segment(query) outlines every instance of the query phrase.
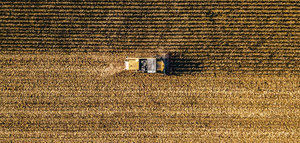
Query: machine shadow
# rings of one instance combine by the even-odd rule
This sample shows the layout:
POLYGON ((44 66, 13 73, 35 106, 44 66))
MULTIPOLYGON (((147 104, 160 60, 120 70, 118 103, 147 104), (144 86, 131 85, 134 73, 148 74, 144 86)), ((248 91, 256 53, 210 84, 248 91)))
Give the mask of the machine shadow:
POLYGON ((168 52, 169 58, 169 63, 168 61, 169 67, 167 73, 167 74, 172 75, 192 74, 199 73, 203 71, 204 66, 203 59, 195 58, 193 55, 184 53, 170 52, 169 54, 168 52))

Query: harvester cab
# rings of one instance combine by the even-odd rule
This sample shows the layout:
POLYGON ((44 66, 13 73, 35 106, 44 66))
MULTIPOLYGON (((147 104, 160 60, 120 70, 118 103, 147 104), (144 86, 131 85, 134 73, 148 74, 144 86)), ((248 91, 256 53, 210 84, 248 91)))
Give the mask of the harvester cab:
POLYGON ((154 56, 156 57, 142 58, 129 58, 127 57, 125 61, 125 68, 126 70, 130 70, 142 72, 147 73, 161 73, 168 74, 169 70, 169 55, 167 54, 163 54, 165 55, 154 56))

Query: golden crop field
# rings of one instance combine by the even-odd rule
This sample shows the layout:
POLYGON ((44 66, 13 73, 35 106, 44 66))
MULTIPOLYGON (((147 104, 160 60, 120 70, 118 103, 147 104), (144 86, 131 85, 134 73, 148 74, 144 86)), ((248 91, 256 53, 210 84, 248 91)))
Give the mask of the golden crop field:
POLYGON ((227 141, 297 141, 299 137, 299 124, 300 120, 299 103, 300 98, 299 83, 299 76, 293 75, 246 75, 236 74, 232 75, 188 74, 183 76, 137 73, 122 71, 107 72, 119 63, 118 59, 110 59, 112 55, 102 56, 97 53, 73 53, 69 54, 56 52, 52 53, 13 53, 7 52, 1 54, 1 70, 0 125, 1 129, 0 138, 5 141, 95 141, 122 141, 144 141, 148 142, 159 141, 179 141, 186 142, 211 141, 215 142, 220 140, 227 141))
POLYGON ((65 2, 52 1, 38 2, 6 1, 0 2, 0 111, 0 142, 201 142, 299 142, 300 132, 300 85, 299 2, 291 0, 239 0, 235 1, 223 0, 212 1, 204 0, 185 1, 179 0, 127 0, 123 1, 104 0, 100 1, 83 1, 65 2), (170 52, 171 75, 132 72, 123 70, 125 57, 147 57, 170 52))

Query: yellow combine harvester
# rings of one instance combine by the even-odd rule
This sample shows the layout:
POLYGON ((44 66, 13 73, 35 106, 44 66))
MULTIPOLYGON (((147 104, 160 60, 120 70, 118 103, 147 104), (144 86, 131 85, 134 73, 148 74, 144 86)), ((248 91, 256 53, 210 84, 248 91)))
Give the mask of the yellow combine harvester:
POLYGON ((125 69, 128 70, 138 71, 146 73, 161 73, 168 74, 169 69, 169 56, 168 54, 164 54, 164 55, 154 57, 144 58, 126 58, 125 63, 125 69))

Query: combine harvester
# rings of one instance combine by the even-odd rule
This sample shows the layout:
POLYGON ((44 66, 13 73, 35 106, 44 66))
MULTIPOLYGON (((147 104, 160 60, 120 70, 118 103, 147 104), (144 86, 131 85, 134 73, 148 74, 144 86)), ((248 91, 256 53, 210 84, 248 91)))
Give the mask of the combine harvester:
POLYGON ((158 56, 146 58, 129 58, 127 57, 125 61, 125 70, 130 70, 139 72, 150 73, 163 73, 167 75, 169 74, 169 54, 164 54, 158 56))

